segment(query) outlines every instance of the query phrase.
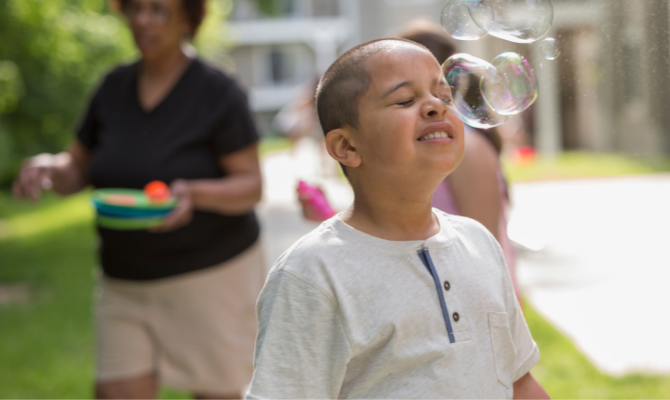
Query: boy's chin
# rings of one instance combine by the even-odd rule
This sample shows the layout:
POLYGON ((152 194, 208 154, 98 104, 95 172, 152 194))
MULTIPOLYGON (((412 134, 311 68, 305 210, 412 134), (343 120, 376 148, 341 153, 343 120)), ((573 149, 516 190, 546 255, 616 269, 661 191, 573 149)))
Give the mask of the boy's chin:
POLYGON ((436 176, 442 176, 442 179, 446 178, 450 174, 456 169, 460 162, 460 160, 445 160, 443 159, 432 163, 424 168, 424 173, 436 176))

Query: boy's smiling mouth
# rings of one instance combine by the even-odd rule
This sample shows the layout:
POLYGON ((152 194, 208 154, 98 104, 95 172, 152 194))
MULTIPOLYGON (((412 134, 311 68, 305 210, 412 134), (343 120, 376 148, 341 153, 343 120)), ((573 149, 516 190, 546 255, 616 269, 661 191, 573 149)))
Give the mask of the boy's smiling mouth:
POLYGON ((440 132, 431 133, 418 139, 419 141, 423 141, 437 139, 442 139, 451 138, 447 132, 442 131, 440 132))
POLYGON ((416 140, 421 141, 431 141, 450 142, 454 139, 453 130, 453 125, 449 122, 441 122, 439 123, 434 123, 425 128, 421 135, 423 135, 416 140))

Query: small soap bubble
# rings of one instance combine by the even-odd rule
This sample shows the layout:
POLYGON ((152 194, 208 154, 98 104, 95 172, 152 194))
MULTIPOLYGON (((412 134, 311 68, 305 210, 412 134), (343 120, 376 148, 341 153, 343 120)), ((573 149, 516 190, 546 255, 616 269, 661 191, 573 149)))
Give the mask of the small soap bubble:
POLYGON ((490 64, 495 68, 487 71, 481 82, 481 87, 482 94, 487 104, 499 114, 504 115, 515 115, 525 110, 534 103, 538 95, 538 82, 532 67, 526 58, 517 53, 507 52, 496 57, 490 64))
POLYGON ((553 38, 547 38, 541 43, 540 47, 540 51, 543 56, 548 60, 555 60, 560 56, 561 52, 560 48, 557 41, 553 38))
POLYGON ((548 32, 553 22, 554 10, 551 0, 488 0, 494 12, 494 22, 488 32, 494 36, 506 40, 518 43, 530 43, 538 40, 548 32))
POLYGON ((512 117, 506 115, 501 115, 488 105, 482 94, 481 88, 481 82, 484 76, 497 74, 496 68, 488 62, 467 54, 455 54, 442 65, 442 72, 449 87, 453 101, 452 106, 448 107, 467 124, 473 127, 485 129, 501 125, 512 117))
POLYGON ((492 8, 487 0, 448 0, 442 9, 441 20, 442 25, 446 33, 459 40, 476 40, 485 36, 493 24, 494 20, 494 13, 492 8))

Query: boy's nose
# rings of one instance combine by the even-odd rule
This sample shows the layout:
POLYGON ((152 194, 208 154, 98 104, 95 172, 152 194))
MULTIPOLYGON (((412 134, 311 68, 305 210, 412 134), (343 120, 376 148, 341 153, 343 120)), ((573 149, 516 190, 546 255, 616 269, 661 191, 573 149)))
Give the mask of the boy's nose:
POLYGON ((432 97, 426 106, 424 110, 424 116, 428 118, 432 118, 441 117, 448 111, 442 100, 437 97, 432 97))

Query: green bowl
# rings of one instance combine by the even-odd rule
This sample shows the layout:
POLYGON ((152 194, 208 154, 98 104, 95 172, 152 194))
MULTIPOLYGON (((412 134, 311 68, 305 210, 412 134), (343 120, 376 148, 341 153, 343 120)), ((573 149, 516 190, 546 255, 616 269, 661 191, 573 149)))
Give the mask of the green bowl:
POLYGON ((92 201, 97 209, 110 210, 117 210, 121 211, 126 210, 171 210, 175 208, 177 204, 177 200, 174 196, 163 202, 156 202, 149 199, 142 190, 132 189, 107 188, 95 190, 92 195, 92 201))
POLYGON ((96 221, 97 225, 104 228, 116 230, 143 230, 153 228, 162 225, 164 221, 164 217, 133 218, 122 218, 99 215, 96 215, 96 221))

